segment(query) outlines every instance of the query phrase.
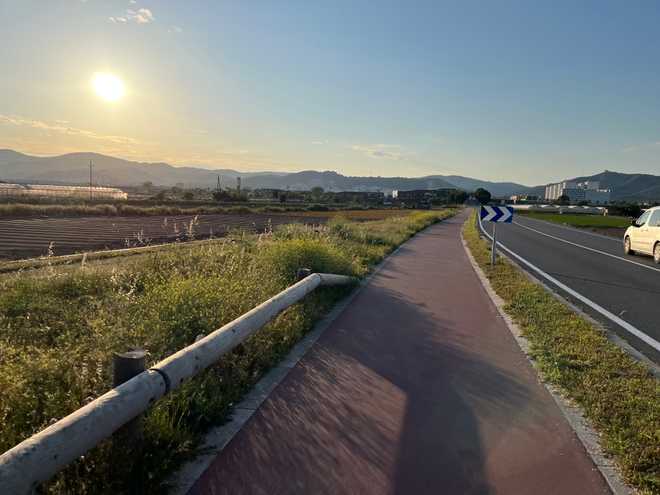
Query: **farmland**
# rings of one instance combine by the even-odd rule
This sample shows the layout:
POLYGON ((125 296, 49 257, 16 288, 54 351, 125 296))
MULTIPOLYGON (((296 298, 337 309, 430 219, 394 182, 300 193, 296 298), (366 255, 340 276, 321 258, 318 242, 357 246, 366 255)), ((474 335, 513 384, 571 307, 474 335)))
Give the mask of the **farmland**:
POLYGON ((107 218, 91 217, 0 220, 0 259, 17 259, 42 256, 49 254, 61 255, 84 251, 141 246, 159 243, 180 241, 226 235, 230 230, 238 230, 250 232, 263 231, 270 225, 275 226, 293 222, 316 223, 325 222, 324 218, 308 217, 299 217, 288 215, 229 214, 220 215, 157 217, 125 217, 107 218))
POLYGON ((322 224, 332 217, 341 216, 355 221, 378 220, 393 216, 401 216, 410 213, 394 210, 273 213, 266 214, 248 213, 135 217, 12 218, 0 218, 0 260, 7 260, 54 255, 63 255, 85 251, 122 248, 223 236, 232 231, 260 232, 288 223, 322 224))
MULTIPOLYGON (((388 253, 420 229, 452 214, 452 210, 429 212, 400 212, 385 219, 360 222, 336 218, 320 226, 288 224, 259 235, 230 235, 205 244, 182 244, 136 257, 119 258, 107 263, 87 263, 65 269, 51 266, 34 272, 34 276, 10 274, 0 280, 0 405, 0 452, 5 450, 103 393, 111 386, 111 353, 138 346, 149 350, 149 363, 156 362, 254 307, 294 282, 297 268, 306 267, 314 271, 363 276, 388 253)), ((234 405, 268 368, 274 365, 334 302, 346 293, 346 289, 328 288, 317 291, 290 308, 214 366, 155 405, 145 416, 144 442, 138 463, 126 463, 126 452, 107 441, 62 473, 45 490, 50 493, 126 493, 129 487, 137 493, 163 493, 163 480, 181 463, 195 454, 205 430, 226 420, 234 405)))

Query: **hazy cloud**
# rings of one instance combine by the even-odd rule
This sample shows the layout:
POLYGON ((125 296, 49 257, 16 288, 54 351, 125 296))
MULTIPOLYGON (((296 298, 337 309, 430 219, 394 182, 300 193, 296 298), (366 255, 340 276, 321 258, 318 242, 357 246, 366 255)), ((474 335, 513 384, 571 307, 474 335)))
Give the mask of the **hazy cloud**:
POLYGON ((125 14, 121 16, 117 16, 109 17, 110 22, 117 23, 124 23, 133 22, 139 24, 145 24, 153 22, 155 19, 150 9, 144 8, 140 8, 136 10, 131 9, 127 9, 125 14))
POLYGON ((658 147, 660 146, 660 141, 649 143, 628 146, 622 149, 623 152, 632 152, 651 148, 658 147))
POLYGON ((179 34, 183 32, 183 30, 181 27, 177 26, 172 26, 168 31, 171 33, 175 33, 179 34))
POLYGON ((23 118, 23 117, 0 114, 0 124, 12 125, 22 127, 27 127, 48 132, 54 132, 66 135, 84 137, 90 139, 111 143, 125 145, 135 145, 142 144, 138 140, 129 137, 112 135, 104 135, 96 133, 92 131, 77 128, 65 125, 60 121, 56 121, 52 123, 42 121, 23 118))
POLYGON ((140 24, 149 23, 153 21, 154 17, 152 13, 149 9, 145 8, 141 8, 136 11, 130 10, 130 8, 127 12, 129 19, 133 19, 136 22, 140 24))
POLYGON ((378 159, 401 160, 411 153, 405 152, 403 148, 399 145, 378 144, 364 145, 356 144, 349 147, 354 151, 362 153, 368 157, 378 159))

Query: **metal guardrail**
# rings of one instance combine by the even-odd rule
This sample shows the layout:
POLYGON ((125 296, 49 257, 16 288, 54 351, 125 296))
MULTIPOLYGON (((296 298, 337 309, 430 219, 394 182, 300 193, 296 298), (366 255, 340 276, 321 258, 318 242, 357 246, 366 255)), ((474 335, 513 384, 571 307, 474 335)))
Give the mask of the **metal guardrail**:
POLYGON ((187 379, 195 376, 245 340, 281 312, 320 286, 344 285, 352 283, 355 279, 347 276, 315 273, 308 276, 231 322, 165 359, 38 433, 22 442, 0 456, 0 492, 15 495, 30 493, 38 484, 47 480, 130 421, 145 411, 157 400, 178 387, 187 379))

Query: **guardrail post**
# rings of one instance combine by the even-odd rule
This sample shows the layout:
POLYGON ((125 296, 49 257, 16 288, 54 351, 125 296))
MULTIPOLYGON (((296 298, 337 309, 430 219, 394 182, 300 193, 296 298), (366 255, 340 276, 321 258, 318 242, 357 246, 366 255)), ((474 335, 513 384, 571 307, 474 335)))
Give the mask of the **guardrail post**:
MULTIPOLYGON (((146 359, 146 351, 141 349, 137 349, 123 353, 114 353, 113 358, 113 387, 116 387, 145 371, 146 359)), ((142 439, 142 414, 126 424, 115 433, 115 437, 132 445, 138 444, 142 439)))

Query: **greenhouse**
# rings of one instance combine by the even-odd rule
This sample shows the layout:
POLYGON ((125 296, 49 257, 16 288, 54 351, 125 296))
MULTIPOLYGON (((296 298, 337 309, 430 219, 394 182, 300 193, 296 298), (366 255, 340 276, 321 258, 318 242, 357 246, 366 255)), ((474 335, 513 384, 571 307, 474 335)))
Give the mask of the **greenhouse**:
POLYGON ((117 188, 88 186, 70 186, 13 184, 0 182, 0 199, 7 198, 66 198, 94 200, 99 199, 126 200, 128 196, 125 192, 117 188))

